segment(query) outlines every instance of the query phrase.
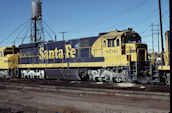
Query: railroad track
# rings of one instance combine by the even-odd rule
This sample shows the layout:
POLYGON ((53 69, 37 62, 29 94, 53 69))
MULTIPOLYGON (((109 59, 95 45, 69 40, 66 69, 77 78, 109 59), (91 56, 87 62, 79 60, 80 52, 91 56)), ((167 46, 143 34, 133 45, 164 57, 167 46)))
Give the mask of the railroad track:
POLYGON ((12 89, 25 90, 29 90, 44 91, 55 92, 67 94, 71 94, 79 96, 87 95, 104 96, 117 96, 134 97, 145 98, 158 99, 169 100, 169 92, 164 92, 146 91, 132 90, 124 89, 126 90, 117 89, 99 88, 81 87, 76 87, 72 86, 73 83, 74 85, 74 81, 72 84, 71 82, 71 86, 67 85, 68 86, 60 85, 62 86, 55 85, 39 84, 40 83, 35 84, 21 83, 21 80, 20 83, 16 83, 7 81, 8 82, 3 81, 3 83, 1 80, 0 85, 0 89, 12 89))
POLYGON ((170 88, 170 87, 166 85, 156 84, 144 84, 128 83, 110 83, 96 82, 80 81, 67 81, 51 80, 46 80, 30 79, 19 79, 13 78, 15 79, 0 79, 0 82, 13 83, 29 84, 34 85, 41 85, 56 86, 60 86, 76 88, 88 88, 105 89, 115 89, 126 90, 143 91, 160 92, 169 92, 170 88))

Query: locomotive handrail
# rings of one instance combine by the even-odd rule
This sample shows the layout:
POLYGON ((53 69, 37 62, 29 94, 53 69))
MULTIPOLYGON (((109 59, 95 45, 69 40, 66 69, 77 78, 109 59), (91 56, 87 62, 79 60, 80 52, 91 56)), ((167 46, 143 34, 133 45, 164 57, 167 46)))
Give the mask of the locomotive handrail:
POLYGON ((39 55, 32 55, 30 56, 21 56, 18 58, 24 58, 35 57, 39 57, 39 55))

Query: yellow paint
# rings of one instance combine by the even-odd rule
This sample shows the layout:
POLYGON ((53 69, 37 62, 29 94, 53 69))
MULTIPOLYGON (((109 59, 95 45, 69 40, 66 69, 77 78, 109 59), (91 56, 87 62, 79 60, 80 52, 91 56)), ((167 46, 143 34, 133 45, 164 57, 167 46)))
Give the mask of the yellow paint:
POLYGON ((163 71, 167 70, 166 71, 170 70, 170 66, 164 66, 166 65, 162 66, 158 66, 158 70, 165 70, 163 71))
POLYGON ((66 51, 66 58, 70 58, 70 49, 72 48, 71 45, 65 45, 66 51))
POLYGON ((59 52, 59 59, 63 59, 64 58, 64 54, 62 49, 60 49, 59 52))
POLYGON ((66 54, 66 58, 75 58, 76 52, 77 51, 73 48, 72 48, 70 44, 66 45, 65 44, 66 54))
POLYGON ((18 67, 18 59, 19 55, 18 54, 14 54, 14 47, 13 46, 11 47, 1 47, 0 50, 0 70, 4 69, 2 70, 7 69, 13 69, 18 67), (8 52, 10 53, 8 54, 6 54, 6 55, 3 53, 8 52))
POLYGON ((61 49, 58 50, 56 47, 54 50, 51 50, 47 51, 49 50, 44 50, 44 49, 42 46, 39 50, 40 55, 39 58, 42 59, 59 59, 57 58, 62 59, 63 57, 63 50, 61 49))
MULTIPOLYGON (((39 50, 40 55, 39 58, 42 59, 63 59, 64 57, 64 53, 63 49, 59 49, 55 48, 54 50, 45 50, 42 46, 39 50)), ((65 46, 66 51, 65 56, 67 58, 75 58, 76 54, 76 52, 75 48, 72 48, 70 44, 66 45, 65 46)))
POLYGON ((55 54, 54 50, 49 50, 49 59, 54 59, 55 58, 55 54))
POLYGON ((170 51, 168 49, 169 45, 168 44, 168 32, 170 31, 166 31, 165 36, 166 42, 165 40, 166 44, 166 51, 167 52, 163 53, 165 65, 169 65, 169 53, 170 51))

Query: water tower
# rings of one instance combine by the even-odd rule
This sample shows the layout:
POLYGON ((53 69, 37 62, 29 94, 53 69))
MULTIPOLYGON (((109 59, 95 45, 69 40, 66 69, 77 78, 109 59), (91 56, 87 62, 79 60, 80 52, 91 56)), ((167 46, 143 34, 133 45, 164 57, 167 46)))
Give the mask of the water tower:
POLYGON ((31 5, 32 7, 32 11, 31 26, 31 32, 30 36, 31 34, 30 38, 31 36, 31 42, 34 43, 41 41, 43 36, 44 36, 42 22, 42 4, 40 0, 34 0, 36 1, 32 1, 31 5))

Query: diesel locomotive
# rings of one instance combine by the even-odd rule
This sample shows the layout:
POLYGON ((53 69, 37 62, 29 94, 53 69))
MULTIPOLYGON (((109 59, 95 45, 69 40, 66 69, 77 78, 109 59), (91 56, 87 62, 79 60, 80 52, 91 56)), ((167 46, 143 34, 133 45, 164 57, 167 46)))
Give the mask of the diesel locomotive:
POLYGON ((10 47, 0 47, 0 77, 7 78, 13 77, 26 78, 49 79, 74 80, 96 81, 107 82, 141 82, 143 83, 146 79, 146 82, 166 83, 168 86, 170 83, 170 56, 169 58, 170 50, 170 33, 168 30, 166 33, 166 52, 162 53, 163 55, 161 61, 163 61, 160 65, 156 61, 155 55, 153 52, 149 60, 148 57, 147 45, 141 42, 141 38, 138 33, 134 31, 130 28, 121 31, 117 30, 105 33, 101 33, 97 36, 76 39, 68 40, 56 41, 52 41, 44 42, 39 40, 42 38, 43 33, 42 16, 42 4, 40 0, 36 0, 32 2, 32 13, 30 34, 30 38, 32 43, 22 44, 17 47, 14 46, 10 47))
POLYGON ((14 76, 24 78, 54 79, 75 80, 81 80, 113 82, 137 82, 139 77, 143 77, 148 74, 149 70, 147 51, 147 45, 142 43, 141 42, 141 36, 130 28, 122 31, 117 30, 105 33, 101 33, 97 36, 77 39, 60 41, 52 42, 43 42, 23 44, 16 48, 17 47, 0 48, 1 54, 0 60, 2 64, 0 73, 5 73, 9 76, 14 76), (6 52, 8 49, 8 55, 6 52))

